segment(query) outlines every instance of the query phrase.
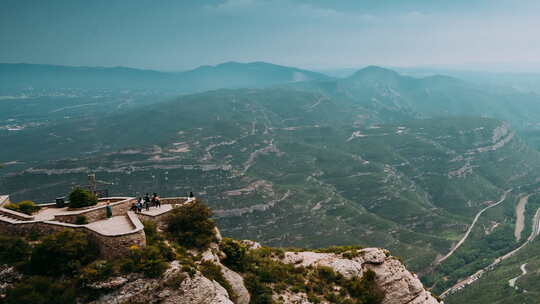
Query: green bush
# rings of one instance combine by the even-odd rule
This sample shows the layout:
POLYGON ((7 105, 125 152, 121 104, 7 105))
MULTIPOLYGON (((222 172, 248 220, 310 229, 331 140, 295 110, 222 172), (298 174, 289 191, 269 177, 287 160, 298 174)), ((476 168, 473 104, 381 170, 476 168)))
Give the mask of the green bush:
POLYGON ((5 264, 14 265, 23 262, 27 261, 30 256, 31 248, 28 244, 24 239, 18 237, 0 236, 0 264, 5 264))
POLYGON ((336 273, 331 267, 321 266, 317 268, 317 275, 323 280, 327 282, 336 282, 341 279, 341 275, 336 273))
POLYGON ((220 245, 220 249, 225 253, 226 257, 222 259, 222 263, 234 271, 241 272, 245 271, 247 262, 246 247, 239 243, 239 242, 229 238, 224 238, 220 245))
POLYGON ((177 256, 172 248, 165 242, 165 238, 162 235, 157 229, 157 223, 150 221, 144 221, 143 223, 144 227, 144 231, 146 236, 147 245, 155 246, 155 247, 159 248, 160 253, 162 257, 168 261, 176 260, 177 256))
POLYGON ((148 243, 152 243, 157 240, 163 240, 163 238, 160 234, 157 229, 157 225, 155 222, 151 221, 143 221, 144 231, 146 236, 147 242, 148 243))
POLYGON ((168 265, 161 253, 160 247, 149 245, 141 249, 137 247, 130 249, 130 257, 131 261, 122 266, 124 270, 128 270, 131 268, 132 271, 144 273, 145 276, 153 278, 161 276, 165 271, 168 267, 168 265))
POLYGON ((348 290, 351 297, 355 298, 359 303, 364 304, 374 304, 381 303, 384 296, 383 292, 379 289, 375 282, 376 273, 371 270, 367 270, 364 274, 361 279, 355 278, 347 282, 346 286, 348 290))
POLYGON ((76 292, 74 286, 69 282, 64 282, 52 280, 47 277, 35 276, 15 284, 12 288, 8 289, 3 303, 8 304, 76 304, 76 292))
POLYGON ((70 193, 69 198, 69 207, 74 208, 79 208, 88 206, 92 206, 97 204, 97 198, 94 194, 89 191, 83 189, 77 188, 70 193))
POLYGON ((81 269, 80 273, 80 277, 81 282, 86 284, 106 279, 107 278, 118 273, 115 269, 115 265, 109 261, 103 260, 97 260, 92 263, 81 269))
POLYGON ((71 230, 66 230, 46 237, 37 245, 32 252, 29 265, 30 269, 29 271, 36 274, 57 276, 64 274, 73 274, 83 266, 88 264, 96 259, 99 253, 97 246, 89 240, 85 233, 71 230))
POLYGON ((233 302, 236 302, 237 296, 229 282, 225 279, 221 271, 221 267, 218 265, 208 261, 205 261, 200 264, 200 269, 203 275, 207 278, 215 281, 219 283, 223 287, 227 290, 229 296, 233 302))
POLYGON ((203 203, 199 201, 195 201, 195 202, 183 205, 172 210, 170 215, 166 219, 167 228, 166 229, 170 236, 181 245, 188 248, 207 249, 210 243, 216 240, 214 229, 215 229, 215 223, 211 218, 212 214, 211 210, 203 203))
POLYGON ((41 208, 35 203, 31 201, 25 200, 27 201, 22 201, 18 203, 17 203, 19 207, 20 212, 30 215, 36 212, 41 208))
POLYGON ((247 288, 249 292, 251 297, 250 304, 273 304, 272 295, 272 289, 267 286, 260 281, 257 276, 251 274, 246 276, 244 281, 247 288))
POLYGON ((358 246, 333 246, 331 247, 313 250, 316 252, 323 253, 332 253, 339 254, 343 257, 347 259, 351 259, 359 256, 360 254, 359 250, 363 248, 364 247, 358 246))
POLYGON ((36 212, 41 208, 33 202, 31 201, 25 200, 27 201, 23 201, 16 203, 10 203, 5 205, 4 207, 11 210, 21 212, 30 215, 36 212))
POLYGON ((13 203, 9 203, 4 205, 4 207, 7 209, 15 211, 19 211, 19 206, 17 204, 13 203))

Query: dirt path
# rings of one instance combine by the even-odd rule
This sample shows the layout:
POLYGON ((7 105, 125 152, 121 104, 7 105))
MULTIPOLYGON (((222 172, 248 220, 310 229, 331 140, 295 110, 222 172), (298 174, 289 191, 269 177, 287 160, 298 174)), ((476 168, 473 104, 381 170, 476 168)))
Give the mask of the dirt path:
POLYGON ((508 194, 508 193, 512 191, 512 189, 510 189, 505 191, 499 200, 495 203, 486 207, 477 213, 472 223, 465 234, 459 242, 443 257, 437 260, 434 264, 435 266, 439 264, 450 257, 465 241, 468 237, 474 226, 481 215, 487 210, 498 205, 503 202, 506 198, 508 194))
POLYGON ((517 242, 521 239, 521 234, 524 228, 524 215, 525 207, 528 201, 528 199, 530 195, 528 195, 520 197, 519 201, 516 207, 516 224, 514 234, 517 242))
POLYGON ((513 288, 517 288, 516 285, 516 281, 521 277, 527 274, 527 272, 526 267, 527 263, 523 263, 520 268, 522 272, 523 273, 518 276, 509 280, 509 286, 513 288))

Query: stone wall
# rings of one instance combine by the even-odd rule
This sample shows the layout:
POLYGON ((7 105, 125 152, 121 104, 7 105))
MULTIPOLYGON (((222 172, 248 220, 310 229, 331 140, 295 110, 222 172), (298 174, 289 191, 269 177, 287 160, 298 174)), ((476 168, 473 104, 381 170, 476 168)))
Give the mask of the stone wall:
POLYGON ((177 204, 181 204, 189 200, 189 198, 187 197, 172 197, 170 198, 161 198, 160 200, 162 204, 173 204, 173 205, 177 204))
MULTIPOLYGON (((116 258, 126 256, 129 252, 129 248, 133 246, 143 247, 146 246, 146 238, 143 225, 137 216, 129 210, 136 199, 132 198, 123 197, 121 198, 110 198, 99 200, 100 206, 96 206, 77 211, 71 211, 68 213, 55 215, 54 221, 46 221, 34 220, 32 216, 24 215, 24 219, 13 215, 9 209, 7 211, 12 219, 4 219, 0 220, 0 234, 6 235, 21 236, 36 235, 43 236, 69 229, 77 230, 85 232, 88 236, 98 244, 102 257, 107 258, 116 258), (89 223, 101 220, 106 219, 106 203, 110 203, 113 212, 113 216, 127 216, 134 228, 130 231, 114 235, 108 235, 95 231, 84 225, 78 225, 74 224, 78 216, 85 216, 89 223)), ((178 198, 166 198, 162 199, 162 204, 180 204, 188 201, 188 198, 176 197, 178 198)), ((141 219, 162 222, 168 213, 164 213, 156 216, 144 216, 140 215, 141 219)), ((9 196, 0 196, 0 206, 9 202, 9 196)), ((6 208, 1 208, 0 213, 6 208)))
POLYGON ((163 229, 165 225, 165 220, 169 214, 169 212, 167 212, 157 215, 148 215, 140 213, 137 214, 138 218, 142 221, 150 221, 156 223, 156 224, 159 228, 163 229))
POLYGON ((38 222, 34 221, 30 222, 26 222, 12 223, 2 220, 0 223, 0 234, 4 235, 25 236, 31 233, 46 234, 45 230, 41 226, 42 222, 38 222))
POLYGON ((19 212, 2 207, 0 207, 0 215, 3 215, 20 220, 30 221, 35 219, 34 218, 34 217, 30 215, 24 214, 26 213, 19 212))
POLYGON ((34 234, 43 236, 62 231, 66 229, 72 229, 82 231, 88 234, 91 239, 95 240, 99 247, 101 255, 105 258, 115 258, 125 256, 129 251, 129 247, 134 246, 144 247, 146 243, 144 228, 135 215, 129 211, 128 216, 135 228, 128 233, 113 235, 103 235, 90 229, 83 225, 76 225, 72 224, 46 221, 38 221, 16 222, 0 221, 0 234, 6 235, 27 236, 30 234, 34 234))
MULTIPOLYGON (((164 228, 166 219, 170 213, 171 210, 155 215, 151 215, 139 213, 137 215, 141 221, 150 221, 155 222, 158 226, 160 228, 164 228)), ((174 197, 172 198, 162 198, 161 200, 161 204, 164 205, 169 204, 175 206, 173 205, 178 205, 183 204, 189 201, 195 201, 195 199, 194 198, 180 197, 174 197)))
POLYGON ((92 231, 90 232, 90 236, 96 241, 100 248, 100 252, 102 257, 108 259, 125 257, 129 252, 129 248, 133 246, 143 247, 146 246, 146 239, 145 235, 144 230, 140 230, 133 233, 115 236, 104 236, 99 234, 92 231))
MULTIPOLYGON (((95 207, 88 209, 83 210, 76 212, 71 211, 69 214, 59 214, 54 216, 55 220, 60 221, 65 223, 69 223, 74 224, 79 216, 84 216, 89 223, 105 219, 107 218, 106 211, 106 204, 101 206, 95 207)), ((125 198, 121 199, 100 200, 100 203, 109 202, 112 209, 113 216, 119 215, 126 214, 136 200, 135 198, 125 198)))

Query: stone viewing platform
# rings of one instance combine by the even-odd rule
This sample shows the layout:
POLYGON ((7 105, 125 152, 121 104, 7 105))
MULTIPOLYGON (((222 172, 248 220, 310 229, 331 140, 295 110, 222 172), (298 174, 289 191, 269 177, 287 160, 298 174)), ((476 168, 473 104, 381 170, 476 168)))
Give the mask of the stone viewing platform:
POLYGON ((142 221, 152 221, 160 225, 168 214, 176 207, 193 202, 195 198, 181 197, 161 198, 161 207, 153 207, 138 213, 129 210, 136 201, 135 197, 108 197, 99 199, 96 205, 80 208, 59 207, 54 203, 40 205, 41 209, 34 214, 30 215, 5 208, 10 202, 9 196, 0 194, 0 233, 11 235, 46 235, 66 229, 76 229, 86 232, 99 246, 103 256, 109 258, 125 255, 130 246, 137 246, 142 247, 146 245, 146 238, 142 221), (107 206, 112 210, 112 216, 107 218, 107 206))

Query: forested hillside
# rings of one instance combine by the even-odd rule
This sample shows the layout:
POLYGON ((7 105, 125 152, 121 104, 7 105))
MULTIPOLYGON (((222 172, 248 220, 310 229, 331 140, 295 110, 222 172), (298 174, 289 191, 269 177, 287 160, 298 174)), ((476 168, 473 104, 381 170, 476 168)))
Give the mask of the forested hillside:
MULTIPOLYGON (((356 85, 347 98, 319 92, 286 88, 223 90, 194 95, 106 117, 89 117, 48 127, 3 134, 3 141, 9 148, 1 151, 4 159, 23 163, 5 168, 9 173, 3 180, 4 188, 15 197, 48 200, 60 195, 73 183, 80 183, 88 171, 96 172, 101 179, 111 183, 109 187, 113 193, 124 194, 158 191, 166 196, 195 190, 214 207, 226 234, 244 238, 254 238, 273 245, 313 247, 340 244, 362 244, 388 247, 405 257, 414 269, 424 269, 439 255, 444 255, 465 230, 472 216, 488 202, 496 200, 506 189, 533 181, 539 164, 537 152, 528 148, 509 125, 497 120, 470 117, 412 120, 417 111, 402 112, 401 107, 380 109, 378 103, 367 103, 360 93, 381 94, 379 78, 390 73, 400 81, 402 76, 376 68, 369 68, 343 82, 356 85), (27 153, 37 146, 40 153, 27 153), (312 227, 319 227, 315 235, 312 227)), ((406 90, 398 85, 403 94, 386 97, 397 105, 405 102, 406 90)), ((397 82, 386 79, 389 86, 396 86, 397 82)))

